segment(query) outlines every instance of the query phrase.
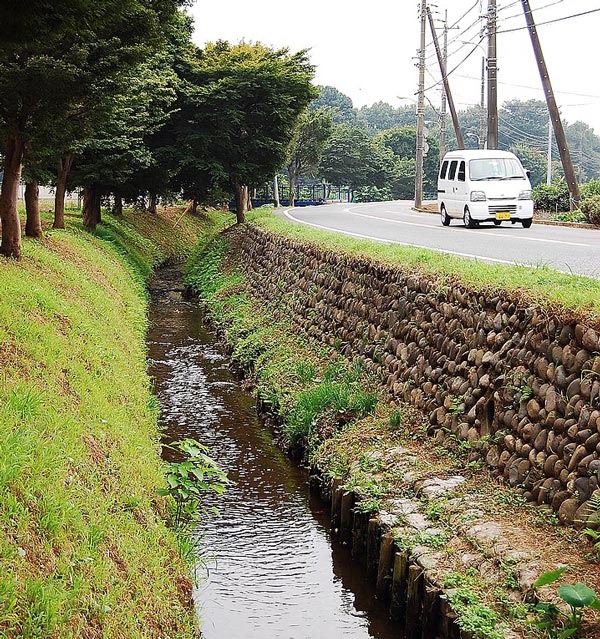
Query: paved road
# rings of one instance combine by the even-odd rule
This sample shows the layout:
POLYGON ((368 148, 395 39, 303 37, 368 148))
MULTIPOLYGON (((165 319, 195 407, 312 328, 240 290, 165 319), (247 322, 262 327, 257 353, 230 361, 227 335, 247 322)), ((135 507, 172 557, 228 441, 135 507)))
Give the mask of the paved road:
POLYGON ((561 271, 590 276, 600 279, 600 230, 578 229, 535 224, 529 229, 525 229, 519 224, 504 224, 498 227, 488 223, 474 230, 466 229, 460 220, 453 220, 450 227, 442 227, 439 216, 411 211, 411 202, 397 201, 365 204, 334 204, 286 209, 281 214, 291 221, 360 238, 433 249, 455 255, 491 262, 532 266, 546 266, 561 271))

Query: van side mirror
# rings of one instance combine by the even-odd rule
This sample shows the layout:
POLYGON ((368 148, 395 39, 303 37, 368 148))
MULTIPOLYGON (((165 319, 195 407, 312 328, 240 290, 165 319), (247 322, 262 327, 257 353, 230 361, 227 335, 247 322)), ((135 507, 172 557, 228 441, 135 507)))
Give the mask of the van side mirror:
POLYGON ((530 170, 525 170, 525 172, 528 178, 532 177, 531 176, 531 174, 530 170))

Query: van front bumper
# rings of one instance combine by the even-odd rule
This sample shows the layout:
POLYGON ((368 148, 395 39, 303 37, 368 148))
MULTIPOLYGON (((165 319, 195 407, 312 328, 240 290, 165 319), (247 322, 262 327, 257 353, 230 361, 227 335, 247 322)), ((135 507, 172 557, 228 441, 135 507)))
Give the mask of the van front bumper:
POLYGON ((533 200, 508 200, 500 203, 496 201, 476 202, 469 202, 468 206, 472 218, 478 222, 493 221, 519 221, 533 218, 533 200))

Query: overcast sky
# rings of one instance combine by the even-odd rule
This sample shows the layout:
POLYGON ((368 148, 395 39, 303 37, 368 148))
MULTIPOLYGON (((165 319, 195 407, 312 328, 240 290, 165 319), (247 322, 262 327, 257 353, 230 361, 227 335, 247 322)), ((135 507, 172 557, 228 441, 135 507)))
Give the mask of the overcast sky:
MULTIPOLYGON (((418 0, 302 0, 290 3, 272 0, 197 0, 190 10, 195 19, 194 41, 199 45, 219 39, 237 42, 243 39, 276 47, 289 47, 293 52, 308 47, 312 61, 316 66, 316 83, 333 86, 352 98, 355 108, 382 100, 394 105, 409 104, 417 89, 418 75, 415 58, 419 44, 418 0)), ((540 23, 600 8, 600 0, 530 0, 556 97, 564 117, 567 121, 584 120, 600 134, 600 12, 544 25, 540 23)), ((512 98, 544 98, 528 32, 521 30, 498 34, 499 103, 512 98)), ((449 70, 453 68, 475 47, 463 45, 461 41, 479 42, 483 23, 477 18, 487 11, 487 0, 437 0, 437 15, 441 17, 447 9, 449 25, 459 23, 449 34, 450 46, 449 70)), ((482 49, 477 49, 451 76, 451 85, 459 108, 479 102, 482 49)), ((499 32, 525 26, 520 0, 498 0, 499 32)), ((429 31, 427 37, 428 68, 426 86, 436 85, 440 77, 429 31)), ((435 106, 440 103, 439 84, 426 93, 435 106)))

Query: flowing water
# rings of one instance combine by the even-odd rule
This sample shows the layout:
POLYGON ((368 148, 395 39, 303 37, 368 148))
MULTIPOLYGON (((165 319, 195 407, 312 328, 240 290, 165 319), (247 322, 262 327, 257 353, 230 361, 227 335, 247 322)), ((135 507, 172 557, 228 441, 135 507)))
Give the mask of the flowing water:
POLYGON ((328 507, 309 494, 307 472, 293 464, 276 446, 269 431, 261 425, 255 409, 255 401, 230 371, 227 357, 205 325, 199 304, 182 298, 179 273, 164 269, 153 279, 149 340, 150 373, 155 379, 155 390, 162 406, 162 422, 167 442, 191 436, 209 447, 211 453, 235 484, 222 496, 211 496, 207 505, 215 505, 220 513, 207 520, 200 532, 205 562, 198 570, 201 582, 194 594, 204 639, 389 639, 399 637, 384 608, 377 600, 362 568, 352 562, 347 546, 330 537, 328 507))

